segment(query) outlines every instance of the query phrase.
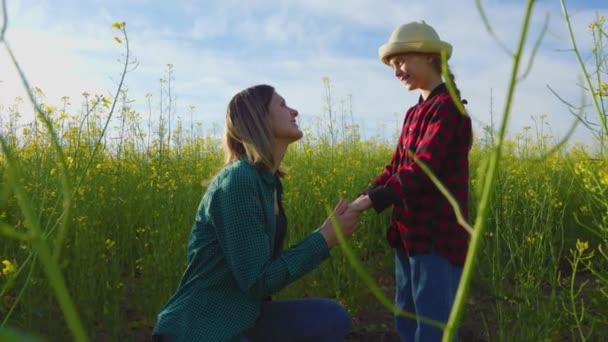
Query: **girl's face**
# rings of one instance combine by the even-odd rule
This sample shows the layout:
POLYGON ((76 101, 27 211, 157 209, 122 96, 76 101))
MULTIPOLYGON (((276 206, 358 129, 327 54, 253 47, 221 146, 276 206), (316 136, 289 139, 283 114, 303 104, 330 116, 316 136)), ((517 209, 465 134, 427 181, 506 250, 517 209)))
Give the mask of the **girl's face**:
POLYGON ((298 115, 298 111, 287 106, 285 101, 279 94, 275 92, 272 97, 269 107, 269 112, 270 126, 276 140, 285 142, 288 144, 296 141, 302 138, 303 134, 297 124, 296 118, 298 115))
POLYGON ((390 58, 389 63, 395 72, 395 77, 399 79, 406 87, 410 91, 417 89, 429 89, 431 85, 438 75, 437 74, 432 65, 432 56, 418 53, 407 53, 405 54, 396 55, 390 58))

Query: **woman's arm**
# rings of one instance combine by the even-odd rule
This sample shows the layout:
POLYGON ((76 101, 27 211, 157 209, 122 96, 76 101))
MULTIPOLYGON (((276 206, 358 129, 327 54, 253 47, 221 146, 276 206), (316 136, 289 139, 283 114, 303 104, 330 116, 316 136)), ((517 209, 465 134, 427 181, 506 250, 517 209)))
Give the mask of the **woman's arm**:
POLYGON ((278 291, 290 283, 298 279, 319 265, 329 254, 328 242, 320 231, 315 231, 297 244, 283 251, 278 258, 271 259, 272 253, 270 239, 266 232, 268 223, 265 219, 263 205, 260 201, 255 175, 244 173, 236 173, 225 179, 215 193, 209 207, 209 214, 216 229, 217 237, 228 264, 241 290, 262 299, 278 291))

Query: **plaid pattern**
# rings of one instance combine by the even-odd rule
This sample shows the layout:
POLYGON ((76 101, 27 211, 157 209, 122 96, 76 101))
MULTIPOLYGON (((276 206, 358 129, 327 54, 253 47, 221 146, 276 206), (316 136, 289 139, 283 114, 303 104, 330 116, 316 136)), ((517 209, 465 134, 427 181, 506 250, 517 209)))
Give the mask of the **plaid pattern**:
POLYGON ((314 232, 299 243, 284 251, 276 258, 272 258, 276 221, 274 206, 274 189, 280 189, 280 180, 270 172, 257 169, 247 161, 242 159, 224 168, 212 181, 200 204, 192 230, 187 253, 188 264, 176 292, 159 314, 154 333, 173 336, 176 341, 221 341, 238 340, 250 328, 254 326, 263 300, 313 269, 329 256, 328 246, 320 232, 314 232))
POLYGON ((460 265, 464 264, 468 245, 468 233, 458 224, 452 208, 449 203, 432 182, 415 162, 413 156, 430 168, 457 200, 465 217, 468 217, 468 191, 469 177, 468 156, 472 135, 470 118, 461 114, 454 104, 444 83, 433 90, 424 102, 421 97, 417 104, 407 111, 397 147, 390 162, 379 176, 375 178, 366 192, 372 201, 374 209, 379 212, 393 204, 393 209, 387 236, 389 244, 394 248, 404 248, 409 256, 434 251, 449 259, 453 264, 460 265))

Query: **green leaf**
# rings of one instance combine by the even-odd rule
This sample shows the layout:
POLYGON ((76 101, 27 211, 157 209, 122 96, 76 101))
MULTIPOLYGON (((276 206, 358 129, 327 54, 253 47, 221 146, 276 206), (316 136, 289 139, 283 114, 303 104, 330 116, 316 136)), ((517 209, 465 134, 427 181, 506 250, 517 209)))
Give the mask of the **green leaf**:
POLYGON ((40 338, 34 337, 30 335, 26 335, 16 330, 10 328, 4 327, 0 327, 0 341, 7 342, 38 342, 42 341, 40 338))

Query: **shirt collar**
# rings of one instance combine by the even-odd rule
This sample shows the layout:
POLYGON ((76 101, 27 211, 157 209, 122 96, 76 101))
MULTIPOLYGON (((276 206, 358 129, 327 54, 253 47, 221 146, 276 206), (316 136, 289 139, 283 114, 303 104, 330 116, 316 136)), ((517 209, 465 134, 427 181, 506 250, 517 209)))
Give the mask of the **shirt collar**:
POLYGON ((240 159, 255 168, 258 172, 263 180, 267 185, 274 186, 276 185, 278 179, 277 175, 266 168, 264 167, 259 167, 255 165, 244 155, 244 156, 240 157, 240 159))
MULTIPOLYGON (((432 90, 427 98, 427 100, 428 100, 437 95, 441 93, 443 93, 447 91, 447 87, 446 87, 445 83, 441 83, 432 90)), ((422 97, 423 96, 419 96, 418 104, 419 104, 425 101, 422 97)))
POLYGON ((278 176, 265 168, 260 168, 257 170, 261 173, 262 178, 266 184, 273 186, 277 183, 278 176))

